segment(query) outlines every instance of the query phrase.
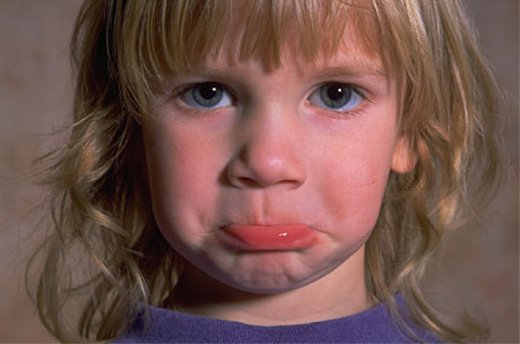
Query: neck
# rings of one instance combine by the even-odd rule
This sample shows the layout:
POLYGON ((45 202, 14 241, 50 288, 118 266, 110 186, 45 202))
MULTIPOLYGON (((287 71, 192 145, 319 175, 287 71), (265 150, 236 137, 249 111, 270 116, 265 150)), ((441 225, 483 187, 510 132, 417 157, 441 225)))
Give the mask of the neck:
POLYGON ((175 291, 176 306, 181 311, 192 314, 220 319, 265 326, 305 323, 327 320, 348 316, 365 310, 370 306, 367 295, 363 268, 364 250, 360 249, 344 264, 332 272, 316 281, 296 289, 273 294, 259 294, 251 293, 232 288, 215 280, 192 266, 188 265, 175 291))

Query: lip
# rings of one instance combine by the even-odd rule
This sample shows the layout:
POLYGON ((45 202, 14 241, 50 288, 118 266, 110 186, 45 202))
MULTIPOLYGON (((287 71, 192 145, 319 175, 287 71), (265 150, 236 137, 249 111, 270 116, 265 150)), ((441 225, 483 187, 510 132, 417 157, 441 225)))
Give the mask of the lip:
POLYGON ((307 249, 312 246, 317 242, 318 238, 315 230, 308 226, 303 224, 271 225, 253 225, 231 224, 221 228, 224 243, 234 249, 240 251, 291 251, 307 249))

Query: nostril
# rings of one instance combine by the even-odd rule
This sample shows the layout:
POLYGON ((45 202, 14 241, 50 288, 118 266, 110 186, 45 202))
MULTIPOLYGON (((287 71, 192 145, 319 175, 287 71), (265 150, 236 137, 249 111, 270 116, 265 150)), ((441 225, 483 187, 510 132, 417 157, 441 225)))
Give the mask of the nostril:
POLYGON ((266 154, 262 157, 260 154, 245 156, 234 157, 226 168, 226 181, 232 185, 239 188, 265 188, 277 185, 293 188, 300 186, 304 182, 306 173, 304 165, 296 159, 287 156, 282 159, 278 156, 273 157, 266 154))
POLYGON ((256 188, 262 187, 261 186, 259 182, 252 178, 246 177, 245 177, 238 177, 237 180, 239 184, 245 187, 256 188))
POLYGON ((227 182, 238 188, 265 188, 275 186, 293 188, 298 187, 304 182, 306 173, 305 165, 302 160, 301 152, 298 151, 296 145, 286 140, 287 135, 275 135, 271 132, 266 132, 264 130, 247 137, 248 138, 237 147, 236 154, 232 156, 226 167, 226 171, 227 182))

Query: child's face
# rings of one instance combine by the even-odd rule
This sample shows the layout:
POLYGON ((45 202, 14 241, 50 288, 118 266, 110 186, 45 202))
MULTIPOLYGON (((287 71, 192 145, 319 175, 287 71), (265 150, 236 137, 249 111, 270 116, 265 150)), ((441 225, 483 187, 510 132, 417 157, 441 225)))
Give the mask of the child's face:
POLYGON ((347 42, 348 49, 342 49, 332 58, 320 60, 314 65, 288 57, 277 70, 266 71, 258 61, 235 62, 222 58, 202 66, 195 71, 177 75, 172 80, 172 93, 158 100, 158 116, 144 125, 144 138, 154 212, 158 225, 171 246, 197 269, 234 288, 259 293, 274 293, 311 285, 325 275, 349 283, 344 278, 356 270, 356 277, 350 283, 363 283, 363 247, 376 223, 389 172, 404 172, 410 169, 410 158, 402 139, 398 139, 396 88, 385 75, 381 61, 367 57, 355 49, 353 42, 347 42))

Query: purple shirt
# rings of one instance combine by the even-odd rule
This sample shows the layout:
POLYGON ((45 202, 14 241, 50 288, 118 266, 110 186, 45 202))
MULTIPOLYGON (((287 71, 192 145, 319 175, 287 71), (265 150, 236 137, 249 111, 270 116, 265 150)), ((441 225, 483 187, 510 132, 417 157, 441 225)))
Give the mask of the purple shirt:
MULTIPOLYGON (((143 316, 144 312, 139 314, 130 328, 120 337, 113 342, 117 343, 156 342, 181 343, 361 343, 407 343, 420 341, 429 342, 440 342, 435 336, 425 330, 413 327, 414 331, 418 338, 411 338, 403 331, 391 317, 386 306, 382 304, 362 312, 342 318, 304 324, 277 326, 256 326, 237 322, 214 319, 190 315, 170 310, 147 306, 148 316, 143 316)), ((402 305, 402 300, 398 297, 398 303, 402 305)))

